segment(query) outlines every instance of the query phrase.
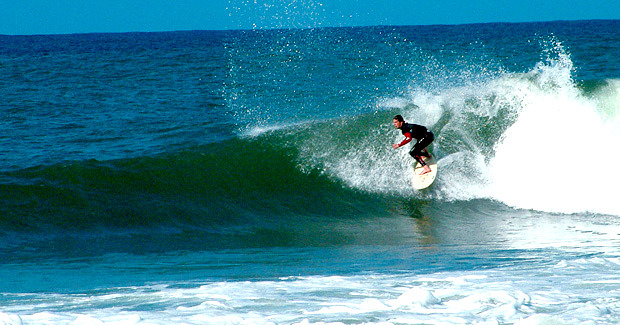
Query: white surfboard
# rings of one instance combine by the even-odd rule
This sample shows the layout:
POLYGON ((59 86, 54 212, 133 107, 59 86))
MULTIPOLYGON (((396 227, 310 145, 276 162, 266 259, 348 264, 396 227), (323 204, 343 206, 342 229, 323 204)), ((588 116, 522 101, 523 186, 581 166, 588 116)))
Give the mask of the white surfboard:
POLYGON ((423 167, 418 163, 414 166, 414 171, 411 177, 411 182, 414 188, 418 190, 424 189, 430 186, 434 181, 437 175, 438 168, 436 163, 433 157, 425 161, 430 168, 431 168, 431 172, 421 175, 419 174, 423 171, 423 167))

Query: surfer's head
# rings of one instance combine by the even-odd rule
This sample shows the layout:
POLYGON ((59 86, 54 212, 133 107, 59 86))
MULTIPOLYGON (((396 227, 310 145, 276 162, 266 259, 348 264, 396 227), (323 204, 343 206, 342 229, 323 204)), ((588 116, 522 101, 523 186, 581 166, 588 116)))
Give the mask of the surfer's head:
POLYGON ((396 128, 400 129, 402 126, 404 122, 404 120, 402 116, 400 115, 396 115, 393 119, 393 124, 396 128))

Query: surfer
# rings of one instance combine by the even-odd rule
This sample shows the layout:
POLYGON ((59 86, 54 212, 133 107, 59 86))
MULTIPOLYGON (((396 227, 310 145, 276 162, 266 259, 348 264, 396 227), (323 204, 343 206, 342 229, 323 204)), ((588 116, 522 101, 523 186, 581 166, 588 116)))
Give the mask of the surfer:
POLYGON ((431 168, 426 163, 422 157, 431 158, 431 154, 428 152, 427 148, 434 139, 434 135, 425 127, 421 125, 406 123, 401 115, 396 115, 393 119, 393 125, 398 129, 400 129, 405 138, 401 143, 392 145, 394 149, 401 147, 412 141, 412 139, 416 139, 417 141, 413 146, 409 153, 423 168, 423 170, 420 175, 431 172, 431 168))

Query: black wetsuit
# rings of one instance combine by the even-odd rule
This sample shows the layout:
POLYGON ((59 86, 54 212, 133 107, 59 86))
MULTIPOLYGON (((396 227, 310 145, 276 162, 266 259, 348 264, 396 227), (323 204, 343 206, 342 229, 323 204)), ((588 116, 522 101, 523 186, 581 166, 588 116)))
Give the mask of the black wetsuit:
POLYGON ((402 127, 400 128, 402 133, 406 138, 401 142, 399 146, 401 146, 409 142, 413 139, 415 139, 418 141, 413 146, 409 153, 415 160, 423 166, 427 165, 421 157, 422 156, 428 157, 429 155, 423 151, 434 139, 433 133, 429 131, 426 127, 419 125, 415 124, 403 123, 402 127))

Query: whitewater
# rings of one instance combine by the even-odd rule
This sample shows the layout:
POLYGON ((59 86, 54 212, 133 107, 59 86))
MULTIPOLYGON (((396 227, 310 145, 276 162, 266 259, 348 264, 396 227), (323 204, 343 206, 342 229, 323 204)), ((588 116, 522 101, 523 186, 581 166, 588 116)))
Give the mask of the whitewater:
POLYGON ((620 225, 615 189, 620 183, 620 113, 620 31, 618 20, 448 26, 380 26, 372 27, 27 36, 0 36, 0 157, 0 324, 521 324, 614 324, 620 322, 620 225), (430 149, 438 160, 439 176, 430 188, 416 192, 407 181, 413 162, 406 148, 392 149, 403 137, 390 123, 397 113, 410 122, 428 126, 436 136, 430 149))
MULTIPOLYGON (((396 154, 375 139, 386 133, 385 125, 379 125, 360 137, 353 149, 338 147, 331 135, 338 131, 330 130, 326 139, 316 134, 311 135, 313 144, 308 148, 301 146, 310 155, 321 155, 302 159, 314 161, 332 175, 352 186, 372 192, 389 192, 447 200, 493 199, 516 208, 562 213, 587 212, 620 215, 613 188, 620 182, 620 171, 615 167, 620 161, 620 149, 615 145, 620 139, 620 126, 617 113, 620 109, 620 81, 616 79, 605 80, 601 88, 590 94, 585 94, 571 75, 574 69, 570 56, 559 43, 553 46, 545 58, 529 71, 522 73, 503 73, 480 82, 443 90, 438 94, 415 88, 406 96, 379 100, 379 108, 391 112, 402 112, 405 119, 429 126, 438 135, 433 148, 440 157, 441 176, 431 193, 412 193, 408 179, 393 176, 403 170, 412 173, 413 161, 404 149, 396 154), (323 148, 316 150, 317 138, 323 148)), ((350 128, 343 122, 338 128, 350 128)), ((382 119, 388 119, 386 114, 381 114, 382 119)))

